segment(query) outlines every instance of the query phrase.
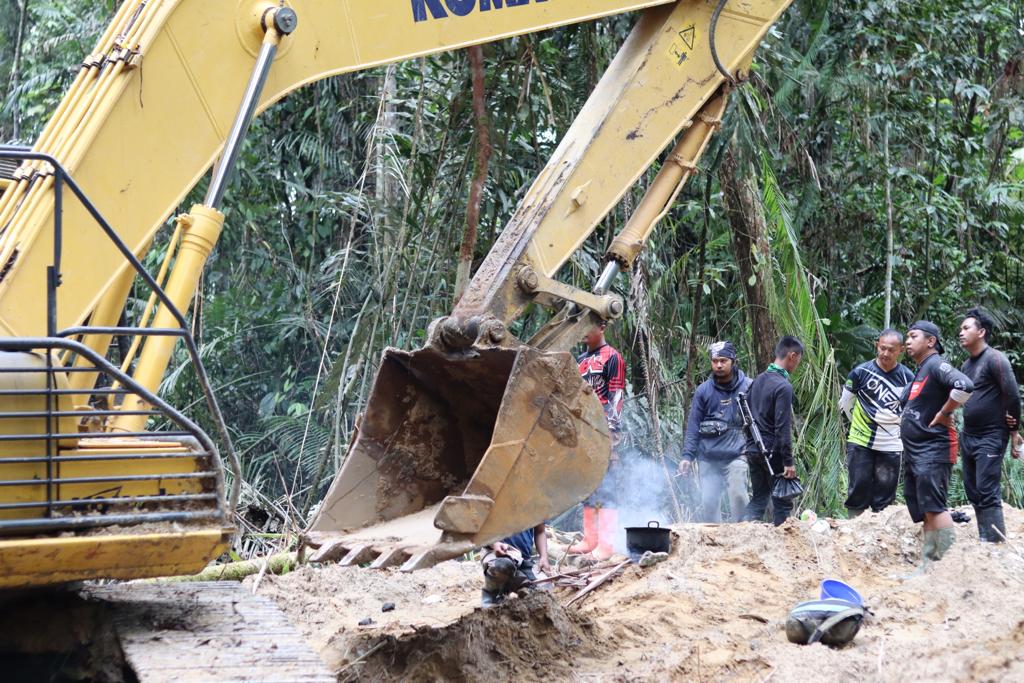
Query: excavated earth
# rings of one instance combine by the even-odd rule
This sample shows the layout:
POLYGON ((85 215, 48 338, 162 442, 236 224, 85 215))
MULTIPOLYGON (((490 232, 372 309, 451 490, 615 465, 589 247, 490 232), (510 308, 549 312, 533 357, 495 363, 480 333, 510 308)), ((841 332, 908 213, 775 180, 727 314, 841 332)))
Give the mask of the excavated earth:
POLYGON ((280 577, 264 577, 258 591, 276 601, 342 681, 433 680, 756 681, 1024 681, 1024 512, 1006 508, 1009 545, 980 545, 974 523, 957 526, 957 543, 943 560, 915 577, 921 533, 901 506, 851 520, 831 520, 822 531, 794 519, 779 528, 748 523, 732 525, 683 525, 675 527, 671 559, 646 570, 631 565, 623 575, 595 591, 581 606, 563 608, 573 591, 534 592, 491 611, 477 610, 480 584, 479 567, 473 562, 451 562, 414 574, 309 566, 280 577), (855 641, 843 649, 789 644, 783 629, 786 614, 795 603, 817 597, 821 579, 841 578, 858 589, 871 611, 855 641), (394 611, 381 611, 387 601, 395 604, 394 611))

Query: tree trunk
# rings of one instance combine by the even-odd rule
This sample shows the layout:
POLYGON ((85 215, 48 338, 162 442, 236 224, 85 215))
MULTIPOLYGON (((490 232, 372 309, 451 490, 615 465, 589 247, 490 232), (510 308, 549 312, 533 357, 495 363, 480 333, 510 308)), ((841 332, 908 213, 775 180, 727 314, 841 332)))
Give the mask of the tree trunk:
POLYGON ((386 69, 381 91, 382 104, 376 141, 375 160, 375 198, 384 209, 383 213, 385 217, 397 202, 400 197, 398 184, 395 179, 393 169, 388 169, 388 149, 399 131, 399 122, 396 104, 397 92, 397 80, 395 67, 391 66, 386 69))
POLYGON ((710 210, 708 199, 710 188, 710 176, 707 181, 704 206, 704 221, 700 238, 696 278, 694 287, 691 292, 692 310, 687 348, 686 379, 684 395, 692 399, 696 381, 694 377, 697 350, 696 345, 697 328, 700 321, 704 289, 704 281, 706 265, 706 249, 708 237, 710 217, 710 210))
POLYGON ((750 369, 753 375, 774 359, 774 347, 779 335, 770 311, 771 255, 764 213, 753 168, 737 158, 733 145, 724 152, 719 174, 725 209, 732 231, 732 241, 746 297, 745 310, 751 332, 757 367, 750 369))
POLYGON ((481 46, 473 46, 467 49, 471 73, 472 85, 472 104, 477 145, 477 151, 474 177, 471 185, 466 215, 465 229, 460 251, 455 284, 454 303, 458 303, 468 286, 470 280, 473 257, 476 245, 484 185, 486 181, 492 148, 486 110, 485 73, 483 58, 483 51, 481 46))
MULTIPOLYGON (((19 16, 15 46, 7 91, 10 92, 17 85, 21 75, 20 71, 25 35, 28 4, 29 0, 17 0, 19 16)), ((12 139, 16 141, 20 138, 20 116, 19 98, 15 97, 12 103, 12 139)))
POLYGON ((884 187, 887 217, 886 248, 885 289, 884 320, 883 329, 891 329, 891 323, 894 249, 894 230, 893 207, 891 188, 889 141, 890 125, 888 119, 884 126, 883 141, 885 172, 885 183, 884 187))

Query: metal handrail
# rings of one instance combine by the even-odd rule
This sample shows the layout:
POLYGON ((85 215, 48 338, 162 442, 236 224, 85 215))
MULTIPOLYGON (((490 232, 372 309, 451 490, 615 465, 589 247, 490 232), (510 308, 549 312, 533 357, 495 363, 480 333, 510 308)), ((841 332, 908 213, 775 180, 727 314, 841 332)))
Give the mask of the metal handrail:
MULTIPOLYGON (((143 505, 155 502, 197 502, 211 500, 208 494, 198 492, 191 497, 142 495, 86 499, 101 512, 83 517, 57 515, 57 510, 82 508, 82 504, 62 499, 54 493, 59 486, 96 484, 122 485, 131 483, 177 481, 210 481, 217 491, 223 491, 223 470, 210 437, 193 421, 150 391, 94 350, 76 340, 58 337, 27 338, 0 338, 0 351, 33 352, 43 348, 52 373, 47 375, 46 387, 32 390, 36 396, 46 396, 48 412, 46 434, 0 434, 0 442, 46 441, 46 457, 17 457, 0 459, 0 489, 11 487, 46 487, 45 501, 29 501, 0 505, 0 512, 45 508, 46 519, 15 520, 7 519, 0 521, 0 533, 44 533, 48 531, 82 529, 119 524, 138 524, 157 521, 168 522, 220 518, 222 523, 228 523, 227 513, 167 511, 124 514, 108 514, 112 501, 125 505, 143 505), (96 372, 104 373, 153 406, 181 431, 108 433, 98 432, 61 433, 52 428, 58 413, 66 412, 88 416, 89 412, 54 410, 55 374, 63 370, 52 366, 50 360, 58 350, 76 355, 92 364, 96 372), (99 439, 113 437, 193 438, 198 446, 187 453, 146 452, 55 456, 55 445, 63 439, 99 439), (78 462, 146 460, 151 459, 178 460, 208 457, 213 467, 206 465, 197 471, 136 474, 60 476, 57 467, 78 462), (4 464, 46 464, 45 475, 30 478, 11 479, 3 476, 4 464)), ((80 394, 89 390, 75 390, 80 394)))
MULTIPOLYGON (((242 476, 240 463, 229 434, 222 412, 214 394, 205 368, 186 319, 155 280, 59 161, 53 155, 9 146, 0 146, 0 158, 43 161, 50 165, 54 172, 54 247, 53 264, 47 268, 47 337, 70 336, 107 330, 122 334, 131 334, 131 330, 138 330, 137 334, 160 336, 177 332, 169 330, 148 330, 137 328, 74 327, 57 332, 57 302, 56 291, 61 283, 60 265, 62 253, 63 213, 63 190, 65 184, 137 273, 143 279, 180 326, 180 336, 184 341, 222 445, 227 454, 233 480, 228 502, 229 514, 234 514, 239 496, 242 476)), ((47 367, 51 367, 52 361, 47 353, 47 367)), ((51 432, 49 422, 51 418, 47 416, 47 432, 51 432)), ((144 397, 151 392, 134 392, 144 397)), ((49 392, 47 410, 51 409, 49 392)), ((48 386, 53 375, 48 374, 48 386)), ((76 392, 80 394, 97 392, 76 392)))

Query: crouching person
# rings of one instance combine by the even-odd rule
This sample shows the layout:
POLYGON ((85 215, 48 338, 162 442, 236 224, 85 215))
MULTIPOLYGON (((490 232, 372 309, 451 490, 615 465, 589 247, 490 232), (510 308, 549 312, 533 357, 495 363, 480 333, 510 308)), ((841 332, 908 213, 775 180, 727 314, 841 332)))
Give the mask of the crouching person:
POLYGON ((546 525, 542 523, 533 528, 526 530, 485 547, 481 562, 484 576, 481 605, 486 608, 498 604, 510 593, 520 590, 528 583, 539 578, 534 571, 535 567, 546 575, 552 574, 548 556, 546 525), (538 558, 535 563, 532 556, 535 547, 538 558))

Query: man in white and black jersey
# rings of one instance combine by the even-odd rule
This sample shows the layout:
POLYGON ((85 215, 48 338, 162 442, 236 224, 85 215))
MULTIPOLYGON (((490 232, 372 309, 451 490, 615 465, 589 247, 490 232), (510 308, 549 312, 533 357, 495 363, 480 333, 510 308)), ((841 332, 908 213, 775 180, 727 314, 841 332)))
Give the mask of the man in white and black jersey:
POLYGON ((913 380, 914 373, 898 362, 902 353, 903 335, 894 329, 886 329, 880 334, 876 343, 876 358, 859 365, 852 370, 843 389, 839 405, 851 421, 847 442, 848 494, 845 504, 850 517, 858 516, 868 508, 877 513, 895 501, 904 449, 900 435, 900 399, 906 388, 913 380))

